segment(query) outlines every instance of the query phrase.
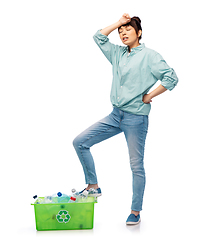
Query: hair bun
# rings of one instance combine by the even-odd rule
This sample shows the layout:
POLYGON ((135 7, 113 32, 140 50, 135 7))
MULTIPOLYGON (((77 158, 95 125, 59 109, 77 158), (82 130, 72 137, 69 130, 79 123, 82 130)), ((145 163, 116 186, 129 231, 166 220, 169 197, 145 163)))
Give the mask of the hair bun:
POLYGON ((140 23, 141 25, 141 19, 138 17, 135 16, 131 18, 134 19, 140 23))

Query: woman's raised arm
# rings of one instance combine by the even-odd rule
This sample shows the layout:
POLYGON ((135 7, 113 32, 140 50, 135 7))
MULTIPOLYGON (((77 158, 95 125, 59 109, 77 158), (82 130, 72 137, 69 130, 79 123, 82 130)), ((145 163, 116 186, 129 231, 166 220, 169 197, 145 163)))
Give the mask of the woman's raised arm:
POLYGON ((131 21, 131 19, 129 15, 130 14, 125 13, 117 22, 105 28, 100 30, 100 31, 102 34, 107 36, 113 31, 122 25, 123 25, 131 21))

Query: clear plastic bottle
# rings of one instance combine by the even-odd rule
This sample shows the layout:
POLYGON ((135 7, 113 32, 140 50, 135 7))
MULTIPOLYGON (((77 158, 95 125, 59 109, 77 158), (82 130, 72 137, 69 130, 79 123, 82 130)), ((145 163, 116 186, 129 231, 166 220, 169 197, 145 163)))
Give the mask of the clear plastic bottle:
POLYGON ((74 196, 76 196, 80 194, 76 191, 77 190, 73 188, 71 191, 74 196))
POLYGON ((94 189, 95 188, 90 188, 88 191, 88 195, 92 197, 94 197, 94 201, 97 202, 97 200, 98 190, 94 189))
POLYGON ((51 196, 45 196, 44 199, 44 203, 55 203, 53 201, 53 197, 51 196))
POLYGON ((67 194, 61 194, 63 193, 59 192, 57 194, 57 202, 60 203, 68 203, 70 199, 71 196, 65 195, 67 194))
POLYGON ((56 193, 52 195, 52 199, 53 203, 58 203, 58 197, 57 193, 56 193))
POLYGON ((86 190, 85 190, 79 195, 81 202, 86 202, 87 200, 88 195, 88 191, 86 190))
POLYGON ((76 200, 75 202, 79 202, 81 199, 79 192, 75 191, 77 190, 73 188, 71 191, 72 192, 72 196, 77 199, 76 200))
POLYGON ((44 203, 44 199, 40 198, 39 199, 37 195, 33 196, 33 197, 35 201, 34 204, 40 204, 44 203))

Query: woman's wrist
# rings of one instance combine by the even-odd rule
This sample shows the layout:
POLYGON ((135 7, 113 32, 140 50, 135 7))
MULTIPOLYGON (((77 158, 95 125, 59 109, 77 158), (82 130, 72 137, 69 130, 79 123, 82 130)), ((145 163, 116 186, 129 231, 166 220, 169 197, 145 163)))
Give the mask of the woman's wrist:
POLYGON ((116 23, 118 23, 118 27, 120 27, 122 24, 120 20, 116 23))
POLYGON ((154 95, 152 95, 152 92, 148 94, 149 98, 152 100, 153 97, 154 99, 154 95))
POLYGON ((107 36, 113 31, 122 25, 123 24, 119 21, 115 22, 117 23, 114 23, 111 25, 105 28, 100 30, 100 31, 102 34, 107 36))

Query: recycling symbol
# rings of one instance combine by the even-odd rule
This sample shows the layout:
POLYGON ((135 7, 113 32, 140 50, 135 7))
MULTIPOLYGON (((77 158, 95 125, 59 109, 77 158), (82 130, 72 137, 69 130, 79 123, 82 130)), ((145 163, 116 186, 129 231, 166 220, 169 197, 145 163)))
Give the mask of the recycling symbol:
POLYGON ((64 210, 60 210, 58 214, 56 216, 57 221, 60 223, 68 223, 71 217, 70 216, 68 212, 69 211, 64 210))

